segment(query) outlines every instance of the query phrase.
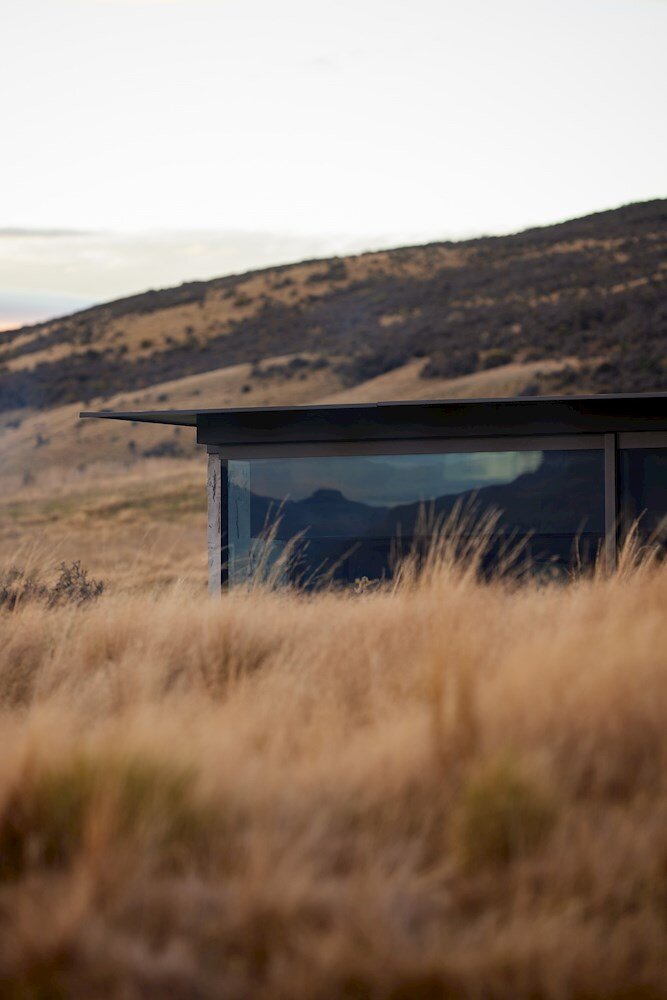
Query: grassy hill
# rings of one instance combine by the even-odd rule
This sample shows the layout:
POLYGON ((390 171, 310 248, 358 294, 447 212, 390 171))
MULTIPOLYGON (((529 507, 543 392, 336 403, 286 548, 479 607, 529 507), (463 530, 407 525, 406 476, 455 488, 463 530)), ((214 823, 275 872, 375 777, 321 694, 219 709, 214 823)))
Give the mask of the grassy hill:
POLYGON ((444 243, 285 266, 137 295, 76 313, 70 317, 0 334, 0 412, 49 407, 110 396, 216 371, 235 370, 231 385, 206 397, 207 406, 244 395, 265 396, 268 387, 280 398, 302 401, 306 382, 308 398, 358 387, 388 373, 407 373, 411 393, 432 395, 442 382, 514 365, 511 392, 627 391, 663 388, 667 385, 667 310, 664 293, 667 270, 667 201, 652 201, 510 236, 444 243))

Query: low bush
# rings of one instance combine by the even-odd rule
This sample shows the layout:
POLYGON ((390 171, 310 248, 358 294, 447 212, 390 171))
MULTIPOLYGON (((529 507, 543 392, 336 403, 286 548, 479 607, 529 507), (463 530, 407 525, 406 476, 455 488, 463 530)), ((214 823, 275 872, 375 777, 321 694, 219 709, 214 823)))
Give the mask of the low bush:
POLYGON ((0 574, 0 609, 14 610, 19 603, 40 602, 51 608, 65 604, 81 605, 97 599, 101 596, 105 588, 104 582, 89 577, 87 571, 78 560, 71 563, 60 563, 58 578, 50 585, 38 576, 37 571, 13 566, 0 574))
POLYGON ((500 348, 494 348, 486 352, 483 356, 481 364, 482 369, 489 369, 511 363, 513 359, 513 355, 511 351, 500 348))

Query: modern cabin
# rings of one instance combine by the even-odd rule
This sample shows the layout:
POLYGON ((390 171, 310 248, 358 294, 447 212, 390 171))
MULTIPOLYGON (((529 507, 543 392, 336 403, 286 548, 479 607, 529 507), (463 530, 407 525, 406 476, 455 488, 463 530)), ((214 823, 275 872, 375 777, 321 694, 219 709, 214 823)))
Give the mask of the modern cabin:
POLYGON ((520 547, 535 570, 565 571, 576 561, 590 562, 601 554, 612 566, 629 525, 638 520, 641 538, 655 539, 667 517, 667 393, 575 397, 395 402, 367 404, 136 412, 83 412, 81 416, 192 427, 208 452, 208 568, 211 593, 245 581, 259 569, 278 564, 289 547, 281 572, 288 581, 312 584, 320 579, 351 583, 361 578, 376 580, 390 577, 397 558, 455 512, 470 509, 463 529, 473 535, 486 510, 496 511, 497 525, 486 559, 491 563, 511 546, 520 547))

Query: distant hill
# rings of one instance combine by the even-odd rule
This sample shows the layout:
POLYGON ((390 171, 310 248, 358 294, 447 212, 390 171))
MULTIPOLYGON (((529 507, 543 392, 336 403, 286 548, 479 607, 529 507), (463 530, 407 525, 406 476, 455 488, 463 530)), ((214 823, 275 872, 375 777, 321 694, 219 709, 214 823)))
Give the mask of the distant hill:
POLYGON ((189 391, 206 405, 274 400, 298 402, 330 396, 368 398, 454 394, 521 392, 526 394, 667 389, 667 200, 632 205, 560 224, 509 236, 440 243, 273 268, 141 294, 78 312, 67 318, 0 333, 0 413, 45 409, 170 384, 161 402, 167 406, 179 381, 213 372, 231 372, 227 381, 191 381, 189 391))

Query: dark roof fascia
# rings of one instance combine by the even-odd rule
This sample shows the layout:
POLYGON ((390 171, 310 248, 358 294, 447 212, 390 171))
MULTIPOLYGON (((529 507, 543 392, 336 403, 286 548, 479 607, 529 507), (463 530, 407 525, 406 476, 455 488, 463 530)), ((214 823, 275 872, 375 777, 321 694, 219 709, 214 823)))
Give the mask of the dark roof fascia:
POLYGON ((200 413, 197 419, 197 441, 202 444, 251 445, 409 439, 610 433, 650 430, 667 432, 667 393, 651 395, 504 399, 382 403, 356 406, 233 410, 214 413, 200 413))
POLYGON ((81 416, 197 427, 197 442, 204 444, 280 444, 337 441, 357 441, 446 437, 450 438, 540 434, 597 433, 615 433, 631 431, 667 431, 667 392, 659 393, 556 397, 527 397, 484 399, 457 399, 441 401, 406 401, 359 404, 129 412, 85 411, 81 416))

